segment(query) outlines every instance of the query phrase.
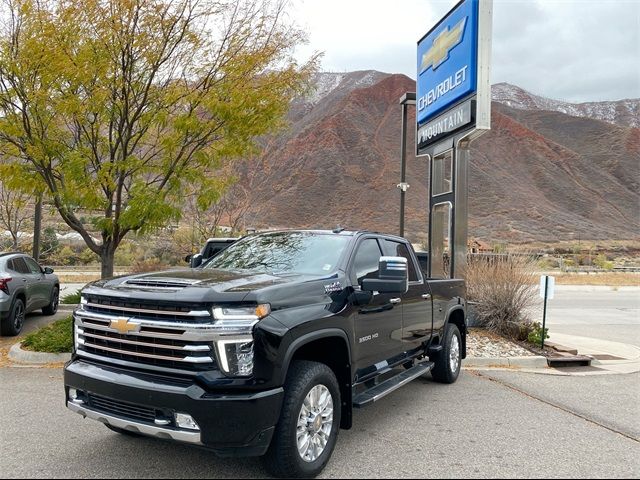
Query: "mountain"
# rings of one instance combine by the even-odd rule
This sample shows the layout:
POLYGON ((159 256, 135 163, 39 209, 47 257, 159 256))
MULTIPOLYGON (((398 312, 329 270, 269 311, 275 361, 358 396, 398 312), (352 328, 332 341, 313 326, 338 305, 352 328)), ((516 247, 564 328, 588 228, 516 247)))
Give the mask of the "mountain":
POLYGON ((588 102, 576 104, 551 99, 535 95, 519 87, 506 83, 499 83, 492 86, 492 100, 513 108, 527 110, 539 110, 554 111, 577 117, 583 117, 600 120, 626 127, 640 127, 640 99, 628 99, 616 101, 588 102))
MULTIPOLYGON (((569 239, 579 235, 582 239, 633 239, 639 235, 640 129, 632 125, 638 125, 638 101, 602 102, 575 105, 537 97, 511 85, 495 85, 491 131, 472 143, 469 197, 469 235, 491 242, 569 239)), ((361 72, 317 74, 315 91, 292 102, 289 129, 268 142, 261 158, 246 170, 242 181, 251 183, 251 207, 247 216, 247 225, 257 227, 332 227, 336 225, 390 232, 398 231, 400 161, 399 157, 401 110, 398 102, 403 93, 415 90, 415 82, 403 75, 366 71, 361 72)), ((408 154, 407 181, 411 185, 407 194, 406 233, 413 241, 424 241, 427 232, 428 168, 425 159, 408 154)), ((408 145, 414 145, 414 131, 410 127, 408 145)), ((412 107, 408 125, 415 124, 412 107)))

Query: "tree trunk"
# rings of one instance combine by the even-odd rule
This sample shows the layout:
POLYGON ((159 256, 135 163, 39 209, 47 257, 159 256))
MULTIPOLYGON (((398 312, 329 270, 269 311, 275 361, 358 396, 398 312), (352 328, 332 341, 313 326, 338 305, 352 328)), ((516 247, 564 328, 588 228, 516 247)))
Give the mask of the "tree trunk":
POLYGON ((101 257, 101 278, 103 279, 113 277, 114 271, 114 258, 115 248, 113 244, 109 243, 104 245, 102 250, 101 257))

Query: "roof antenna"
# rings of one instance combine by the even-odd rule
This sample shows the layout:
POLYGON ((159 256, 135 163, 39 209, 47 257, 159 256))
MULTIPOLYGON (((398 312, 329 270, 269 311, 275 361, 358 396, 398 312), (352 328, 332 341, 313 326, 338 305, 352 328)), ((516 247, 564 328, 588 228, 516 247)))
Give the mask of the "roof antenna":
POLYGON ((340 233, 346 229, 342 227, 338 224, 333 230, 332 232, 335 233, 340 233))

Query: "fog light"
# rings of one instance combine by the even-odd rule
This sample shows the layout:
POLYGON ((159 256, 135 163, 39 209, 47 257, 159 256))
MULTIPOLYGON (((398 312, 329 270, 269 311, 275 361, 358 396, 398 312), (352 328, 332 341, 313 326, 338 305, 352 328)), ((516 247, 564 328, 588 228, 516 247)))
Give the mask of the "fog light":
POLYGON ((74 388, 69 388, 68 393, 68 397, 71 402, 77 404, 83 404, 84 402, 80 397, 79 392, 74 388))
POLYGON ((176 425, 181 428, 192 430, 200 430, 199 426, 191 416, 187 414, 181 413, 176 413, 175 415, 176 425))

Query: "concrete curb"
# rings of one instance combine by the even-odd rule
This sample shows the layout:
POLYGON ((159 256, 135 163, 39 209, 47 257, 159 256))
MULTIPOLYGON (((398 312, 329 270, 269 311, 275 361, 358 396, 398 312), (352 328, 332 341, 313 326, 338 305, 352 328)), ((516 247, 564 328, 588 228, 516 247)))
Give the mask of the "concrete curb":
POLYGON ((468 357, 462 361, 462 366, 467 367, 496 367, 503 368, 507 367, 528 368, 547 368, 547 359, 543 356, 524 356, 520 357, 468 357))
POLYGON ((58 310, 61 311, 67 311, 71 312, 77 308, 78 304, 59 304, 58 306, 58 310))
POLYGON ((23 363, 39 365, 43 365, 53 363, 58 363, 67 362, 71 357, 71 353, 50 353, 34 352, 21 349, 21 343, 16 343, 11 347, 8 355, 11 360, 19 363, 23 363))

